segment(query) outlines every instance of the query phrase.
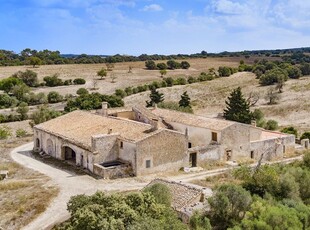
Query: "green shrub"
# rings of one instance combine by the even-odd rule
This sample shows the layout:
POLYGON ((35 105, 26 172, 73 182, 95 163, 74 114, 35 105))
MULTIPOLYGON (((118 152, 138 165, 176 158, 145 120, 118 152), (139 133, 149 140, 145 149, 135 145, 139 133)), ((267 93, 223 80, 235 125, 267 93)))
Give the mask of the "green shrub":
POLYGON ((59 93, 55 91, 51 91, 50 93, 49 91, 47 98, 48 98, 48 102, 50 103, 54 103, 61 102, 63 100, 63 96, 59 94, 59 93))
POLYGON ((1 126, 0 129, 0 138, 1 140, 9 138, 11 135, 12 137, 12 132, 10 128, 7 126, 1 126))
POLYGON ((177 78, 174 82, 174 85, 186 85, 187 81, 185 78, 181 77, 177 78))
POLYGON ((220 78, 221 77, 227 77, 231 75, 233 73, 232 68, 223 66, 220 66, 218 70, 220 78))
POLYGON ((120 97, 123 98, 127 96, 126 92, 124 90, 120 89, 116 89, 115 91, 115 95, 120 97))
POLYGON ((45 85, 51 87, 62 86, 64 84, 62 80, 63 79, 60 79, 58 74, 55 74, 51 76, 47 76, 42 79, 45 81, 45 85))
POLYGON ((291 127, 286 127, 281 130, 281 132, 289 134, 291 134, 295 135, 296 138, 298 134, 297 129, 293 128, 295 127, 289 126, 291 127))
POLYGON ((165 64, 167 63, 158 63, 157 66, 158 69, 161 70, 165 70, 169 67, 165 64))
POLYGON ((27 136, 28 134, 26 130, 19 128, 21 129, 17 129, 16 132, 16 137, 18 137, 18 138, 27 136))
POLYGON ((73 83, 76 85, 81 85, 86 83, 85 79, 81 78, 77 78, 73 80, 73 83))
POLYGON ((173 78, 169 77, 165 78, 164 79, 165 83, 166 81, 167 87, 172 87, 174 85, 174 81, 173 78))
POLYGON ((128 97, 129 96, 133 94, 133 90, 132 87, 126 87, 125 90, 124 90, 128 97))
POLYGON ((270 130, 274 130, 278 129, 278 122, 274 120, 268 120, 265 126, 264 127, 265 129, 270 130))
POLYGON ((87 94, 89 93, 87 89, 83 88, 79 88, 76 92, 76 94, 80 95, 87 94))
POLYGON ((197 79, 191 76, 189 78, 188 76, 187 82, 190 84, 197 82, 197 79))
POLYGON ((172 206, 171 205, 172 197, 170 190, 166 185, 160 183, 156 183, 142 190, 145 193, 151 193, 155 198, 156 203, 163 204, 168 207, 172 206))
POLYGON ((189 69, 190 65, 189 62, 186 61, 182 61, 181 64, 180 64, 182 69, 189 69))
POLYGON ((64 81, 64 85, 72 85, 72 79, 69 79, 64 81))
POLYGON ((180 111, 180 112, 193 113, 193 111, 191 107, 180 107, 178 103, 177 102, 173 102, 169 101, 171 102, 162 102, 158 103, 158 107, 161 108, 173 110, 180 111))
POLYGON ((301 135, 300 139, 302 140, 303 139, 309 139, 310 141, 310 132, 308 131, 309 132, 305 132, 301 135))

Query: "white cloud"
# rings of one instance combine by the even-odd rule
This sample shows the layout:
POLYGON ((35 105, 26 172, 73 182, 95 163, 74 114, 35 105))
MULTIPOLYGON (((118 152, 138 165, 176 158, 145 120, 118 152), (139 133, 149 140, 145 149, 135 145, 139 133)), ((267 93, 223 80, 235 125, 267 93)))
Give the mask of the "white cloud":
POLYGON ((149 4, 151 5, 147 5, 141 10, 144 11, 162 11, 163 9, 160 5, 156 4, 149 4))
POLYGON ((213 1, 212 4, 213 9, 218 13, 227 14, 243 14, 249 12, 249 9, 247 5, 245 4, 240 4, 239 2, 235 2, 227 0, 216 0, 218 1, 213 1))

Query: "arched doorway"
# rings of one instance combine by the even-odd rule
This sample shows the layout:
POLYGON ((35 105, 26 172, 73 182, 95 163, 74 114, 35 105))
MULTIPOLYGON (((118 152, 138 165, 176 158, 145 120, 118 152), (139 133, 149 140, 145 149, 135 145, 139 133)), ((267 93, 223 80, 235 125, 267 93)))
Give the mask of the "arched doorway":
POLYGON ((65 146, 63 150, 64 152, 65 161, 66 160, 76 162, 76 154, 74 150, 67 146, 65 146))
POLYGON ((35 143, 36 148, 40 148, 40 142, 39 138, 36 138, 36 145, 35 143))
POLYGON ((50 139, 48 139, 47 142, 47 153, 50 155, 54 156, 54 155, 53 152, 54 154, 53 147, 53 141, 50 139))

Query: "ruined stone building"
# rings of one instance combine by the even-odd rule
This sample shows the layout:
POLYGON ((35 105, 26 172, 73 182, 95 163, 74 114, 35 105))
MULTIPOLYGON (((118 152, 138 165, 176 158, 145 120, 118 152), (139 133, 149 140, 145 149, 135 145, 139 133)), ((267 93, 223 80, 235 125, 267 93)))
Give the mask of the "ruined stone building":
POLYGON ((146 187, 151 186, 155 184, 162 184, 166 186, 170 190, 171 198, 171 205, 183 222, 188 223, 190 218, 194 213, 196 211, 206 208, 207 204, 207 198, 211 197, 213 193, 211 189, 196 185, 192 184, 188 184, 183 182, 178 182, 161 179, 158 178, 151 181, 146 187))
POLYGON ((35 151, 43 152, 61 160, 65 160, 82 167, 105 178, 119 177, 128 174, 139 176, 159 172, 176 171, 184 167, 195 167, 201 165, 210 160, 220 160, 259 159, 262 155, 267 160, 283 157, 283 154, 294 150, 295 139, 293 135, 267 131, 253 126, 214 118, 210 118, 158 108, 147 109, 140 106, 134 107, 130 110, 109 112, 104 102, 102 111, 98 114, 81 111, 75 111, 35 126, 34 135, 35 151))

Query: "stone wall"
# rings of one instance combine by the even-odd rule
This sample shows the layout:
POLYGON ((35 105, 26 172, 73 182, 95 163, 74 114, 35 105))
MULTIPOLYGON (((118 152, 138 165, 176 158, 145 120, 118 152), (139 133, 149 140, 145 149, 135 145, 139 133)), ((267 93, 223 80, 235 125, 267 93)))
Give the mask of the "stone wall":
POLYGON ((289 154, 294 152, 295 150, 295 136, 293 135, 286 135, 278 138, 274 138, 265 140, 255 141, 251 142, 251 151, 253 152, 254 158, 254 159, 258 160, 264 152, 264 156, 263 159, 266 160, 271 160, 283 158, 284 154, 289 154))
POLYGON ((158 133, 138 142, 137 145, 136 158, 136 162, 137 162, 135 171, 137 176, 149 174, 153 173, 158 172, 178 171, 181 167, 185 167, 189 164, 188 160, 187 147, 187 139, 184 134, 173 131, 166 130, 162 130, 157 132, 158 133), (149 168, 145 167, 148 160, 150 164, 149 168))
POLYGON ((94 164, 94 174, 98 175, 105 179, 112 179, 128 177, 132 175, 132 168, 130 165, 130 164, 119 165, 114 167, 104 167, 98 164, 94 164))
MULTIPOLYGON (((127 142, 123 140, 119 140, 119 142, 123 142, 123 147, 121 148, 119 148, 119 158, 125 161, 130 163, 131 164, 133 169, 137 169, 136 168, 136 145, 135 143, 127 142)), ((134 173, 136 173, 135 170, 134 171, 134 173)), ((120 143, 119 144, 120 146, 120 143)))
POLYGON ((260 140, 262 132, 263 129, 258 127, 250 126, 250 141, 256 141, 260 140))
POLYGON ((96 153, 94 156, 94 163, 100 163, 117 160, 118 156, 119 144, 118 139, 119 135, 118 134, 114 134, 110 133, 112 134, 105 134, 93 136, 91 141, 92 145, 92 152, 96 153))
MULTIPOLYGON (((173 127, 173 129, 177 131, 185 134, 186 131, 188 135, 188 142, 190 142, 192 147, 209 145, 208 144, 211 142, 212 136, 212 131, 208 129, 204 128, 196 127, 192 126, 188 126, 180 123, 172 122, 169 121, 168 123, 173 127)), ((220 136, 220 132, 217 132, 218 138, 219 139, 221 135, 220 136)))
POLYGON ((65 160, 65 152, 64 154, 65 147, 67 147, 71 149, 75 152, 76 156, 75 163, 78 166, 80 166, 89 170, 92 172, 93 170, 93 154, 89 151, 76 145, 76 143, 73 143, 68 140, 62 138, 51 134, 41 130, 38 130, 34 128, 34 141, 35 145, 34 150, 40 152, 42 151, 56 158, 61 160, 65 160))
MULTIPOLYGON (((220 140, 220 144, 221 144, 224 151, 223 155, 226 157, 226 151, 231 151, 231 155, 230 159, 235 160, 245 158, 249 158, 250 156, 250 127, 251 126, 242 124, 236 123, 221 131, 222 132, 222 136, 220 140)), ((222 159, 225 160, 227 159, 222 159)))
POLYGON ((223 151, 220 145, 215 143, 207 146, 193 148, 189 149, 189 153, 193 153, 196 152, 197 154, 197 165, 200 166, 202 166, 200 165, 209 161, 218 161, 222 159, 223 158, 222 153, 223 151))

